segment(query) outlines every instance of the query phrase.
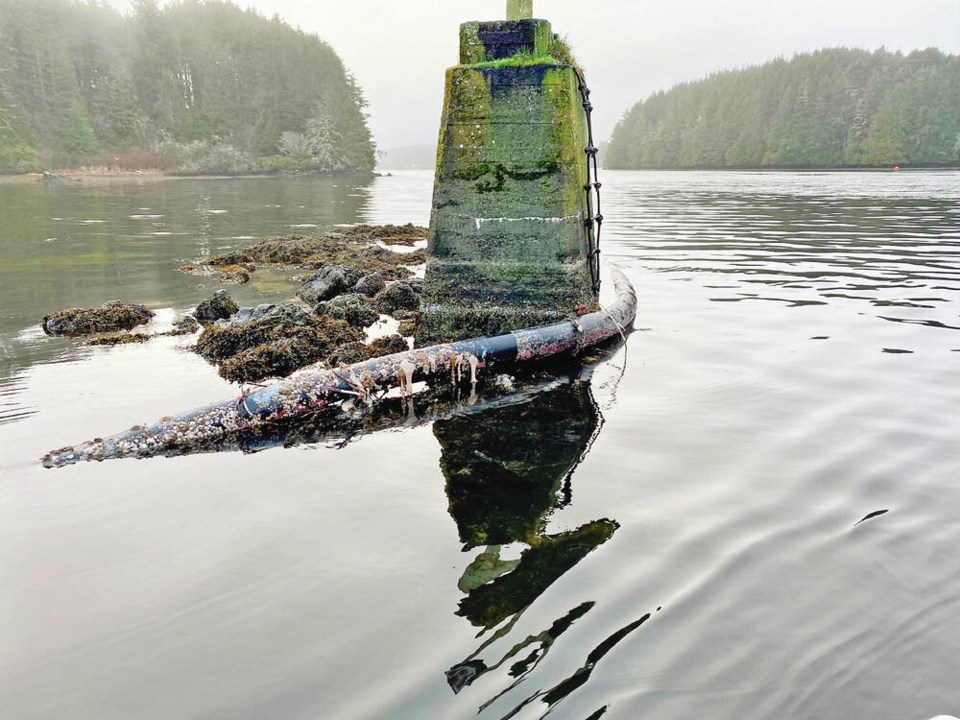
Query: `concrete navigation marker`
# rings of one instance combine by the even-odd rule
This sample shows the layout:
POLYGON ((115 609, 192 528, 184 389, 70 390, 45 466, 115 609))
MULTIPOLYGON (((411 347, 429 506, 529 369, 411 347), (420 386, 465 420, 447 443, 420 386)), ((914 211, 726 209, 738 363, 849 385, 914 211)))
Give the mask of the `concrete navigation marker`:
POLYGON ((533 0, 507 0, 507 20, 512 21, 529 19, 533 19, 533 0))
POLYGON ((508 20, 466 22, 460 28, 460 64, 447 71, 444 112, 441 123, 422 311, 416 335, 417 346, 474 337, 491 336, 521 328, 560 322, 594 306, 596 298, 591 275, 591 251, 587 220, 592 214, 585 190, 590 187, 585 150, 588 146, 586 119, 576 68, 551 56, 558 44, 547 19, 532 19, 532 0, 508 2, 508 20))

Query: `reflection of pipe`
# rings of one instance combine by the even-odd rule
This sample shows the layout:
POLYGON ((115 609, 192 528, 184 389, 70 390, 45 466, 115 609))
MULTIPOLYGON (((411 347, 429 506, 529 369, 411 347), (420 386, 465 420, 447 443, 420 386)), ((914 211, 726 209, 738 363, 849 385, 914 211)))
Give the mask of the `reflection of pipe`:
MULTIPOLYGON (((570 676, 549 690, 539 690, 525 699, 502 719, 514 718, 526 706, 538 699, 549 706, 548 710, 539 717, 544 717, 552 712, 559 703, 576 690, 588 682, 596 666, 602 658, 626 637, 646 623, 651 617, 651 613, 647 613, 638 620, 622 628, 607 638, 588 654, 585 663, 570 676)), ((591 715, 587 720, 597 720, 606 712, 606 705, 591 715)))
POLYGON ((611 273, 618 298, 610 308, 556 324, 523 330, 491 338, 477 338, 390 355, 336 369, 307 371, 272 386, 242 395, 238 400, 222 402, 162 420, 150 426, 137 426, 124 433, 51 452, 42 459, 45 467, 58 467, 86 460, 100 460, 125 457, 146 457, 170 453, 180 447, 214 442, 228 434, 255 428, 337 403, 349 396, 359 396, 370 403, 374 391, 383 391, 399 383, 402 392, 411 393, 413 382, 449 377, 453 383, 459 382, 467 368, 474 383, 477 370, 498 363, 543 359, 593 346, 619 334, 634 321, 636 310, 636 295, 626 276, 616 268, 611 273))

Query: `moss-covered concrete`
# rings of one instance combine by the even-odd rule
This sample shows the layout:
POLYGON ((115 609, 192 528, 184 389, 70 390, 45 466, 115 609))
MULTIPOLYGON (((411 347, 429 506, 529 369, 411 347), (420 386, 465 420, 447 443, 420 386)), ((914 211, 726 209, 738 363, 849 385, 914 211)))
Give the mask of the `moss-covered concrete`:
POLYGON ((469 22, 460 26, 460 63, 466 65, 505 59, 521 53, 537 56, 548 56, 552 37, 550 22, 543 20, 509 20, 505 21, 469 22))
POLYGON ((548 21, 524 20, 515 22, 467 23, 461 28, 461 65, 448 69, 434 192, 423 315, 416 337, 419 344, 506 331, 568 317, 593 298, 584 225, 586 171, 584 149, 587 143, 584 114, 575 69, 547 57, 553 36, 548 21), (500 63, 507 51, 526 58, 523 63, 500 63))
POLYGON ((507 20, 514 20, 529 19, 533 17, 533 4, 532 0, 507 0, 507 20))

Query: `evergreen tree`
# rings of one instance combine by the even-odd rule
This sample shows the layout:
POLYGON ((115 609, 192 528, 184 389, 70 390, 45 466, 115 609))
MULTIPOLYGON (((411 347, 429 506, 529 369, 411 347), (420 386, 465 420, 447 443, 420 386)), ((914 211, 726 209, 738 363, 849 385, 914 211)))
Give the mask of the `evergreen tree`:
POLYGON ((321 103, 306 124, 306 135, 309 145, 311 159, 320 170, 329 171, 340 171, 350 166, 344 148, 343 136, 335 128, 330 114, 321 103))
POLYGON ((74 100, 64 130, 64 147, 67 152, 79 156, 89 156, 95 154, 98 148, 97 140, 91 124, 90 118, 85 103, 81 100, 74 100))
POLYGON ((17 173, 36 171, 40 169, 40 163, 38 155, 29 142, 27 134, 18 124, 12 114, 7 108, 0 104, 0 172, 13 172, 17 173))

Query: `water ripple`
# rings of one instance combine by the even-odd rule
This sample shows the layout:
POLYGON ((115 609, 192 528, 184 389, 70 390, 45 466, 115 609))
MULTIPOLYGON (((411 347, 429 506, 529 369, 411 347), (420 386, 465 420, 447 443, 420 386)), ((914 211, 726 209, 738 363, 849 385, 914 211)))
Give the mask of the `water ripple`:
POLYGON ((612 204, 627 210, 626 214, 611 214, 608 235, 620 253, 630 256, 651 270, 708 283, 707 275, 723 275, 733 283, 709 283, 716 291, 709 300, 716 303, 771 302, 797 308, 820 304, 841 307, 845 305, 883 320, 951 331, 960 329, 955 305, 960 297, 960 230, 957 193, 936 185, 934 198, 911 197, 918 190, 905 187, 882 204, 851 189, 832 196, 797 190, 794 176, 783 184, 791 187, 781 195, 751 194, 757 180, 709 183, 693 178, 632 176, 630 185, 611 184, 612 204))

